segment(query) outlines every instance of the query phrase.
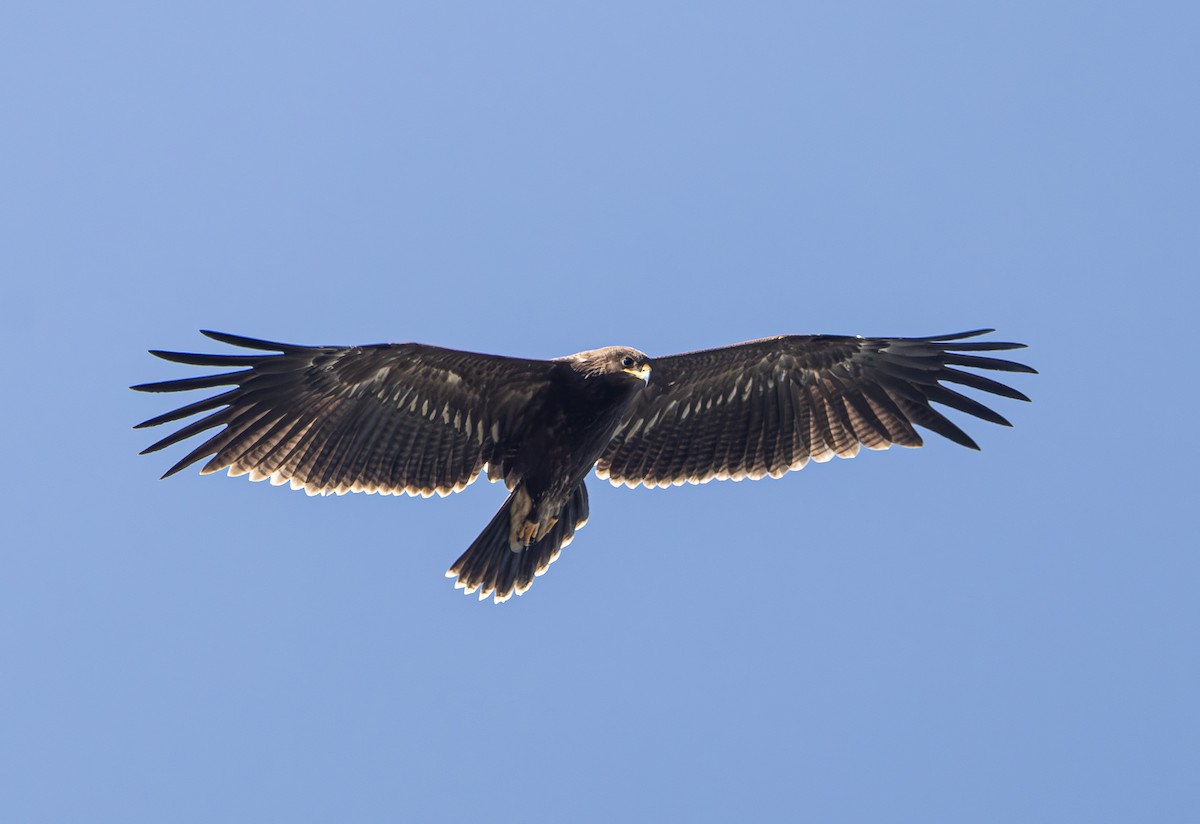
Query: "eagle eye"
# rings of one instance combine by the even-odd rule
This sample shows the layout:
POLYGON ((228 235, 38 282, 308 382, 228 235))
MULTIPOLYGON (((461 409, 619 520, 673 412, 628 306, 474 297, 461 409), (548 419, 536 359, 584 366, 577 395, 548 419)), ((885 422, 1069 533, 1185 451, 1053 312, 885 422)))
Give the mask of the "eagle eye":
POLYGON ((623 367, 627 369, 635 367, 635 359, 631 356, 627 355, 622 358, 621 363, 623 367))

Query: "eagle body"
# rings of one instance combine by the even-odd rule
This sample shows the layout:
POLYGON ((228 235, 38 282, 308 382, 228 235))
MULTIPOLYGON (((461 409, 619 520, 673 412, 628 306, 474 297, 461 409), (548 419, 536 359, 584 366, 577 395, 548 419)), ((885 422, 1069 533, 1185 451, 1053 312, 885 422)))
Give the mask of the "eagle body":
POLYGON ((588 499, 584 480, 612 438, 612 433, 643 386, 649 367, 645 354, 623 347, 607 347, 552 361, 543 390, 532 396, 521 417, 538 425, 520 428, 498 446, 500 471, 513 493, 488 526, 448 572, 470 589, 473 582, 496 577, 502 590, 511 583, 518 593, 528 588, 537 572, 545 570, 588 518, 588 499))
POLYGON ((979 449, 968 435, 931 405, 936 403, 997 424, 1010 425, 1000 414, 945 384, 1025 401, 1026 395, 978 371, 1035 372, 1022 364, 977 353, 1022 348, 1018 343, 970 340, 993 330, 914 338, 869 338, 829 335, 790 335, 658 358, 628 347, 607 347, 551 360, 531 360, 467 352, 414 343, 355 346, 300 346, 207 331, 202 334, 253 354, 197 354, 151 350, 169 362, 223 369, 215 374, 137 385, 136 390, 155 393, 228 388, 138 424, 143 428, 200 416, 142 451, 153 452, 217 428, 168 470, 164 478, 207 457, 201 473, 223 470, 316 494, 370 492, 427 496, 458 492, 484 473, 491 481, 503 481, 510 493, 504 505, 447 573, 461 589, 501 602, 526 591, 559 555, 590 516, 585 478, 591 471, 617 485, 650 487, 781 475, 815 461, 854 457, 860 448, 921 447, 920 426, 970 448, 979 449))
MULTIPOLYGON (((615 348, 617 368, 589 373, 580 366, 611 355, 596 355, 590 352, 555 362, 550 372, 547 390, 539 399, 540 409, 530 409, 528 418, 540 423, 510 444, 512 473, 530 504, 527 520, 538 522, 538 537, 544 535, 547 522, 557 517, 558 511, 590 472, 606 447, 625 412, 645 384, 641 378, 619 367, 619 358, 631 350, 615 348)), ((637 352, 638 365, 647 363, 645 356, 637 352)))

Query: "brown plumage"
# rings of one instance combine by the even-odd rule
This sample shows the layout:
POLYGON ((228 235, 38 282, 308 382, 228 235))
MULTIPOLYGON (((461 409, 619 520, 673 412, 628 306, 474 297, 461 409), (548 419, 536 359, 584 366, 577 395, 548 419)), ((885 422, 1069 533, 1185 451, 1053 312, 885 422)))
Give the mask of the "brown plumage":
POLYGON ((835 336, 786 336, 654 359, 627 347, 609 347, 551 360, 528 360, 464 352, 413 343, 346 347, 295 346, 212 332, 203 334, 257 354, 209 355, 153 351, 159 357, 182 364, 230 368, 220 374, 134 386, 141 392, 171 392, 229 386, 233 388, 138 424, 147 427, 204 415, 143 451, 152 452, 222 426, 170 468, 163 478, 206 458, 202 472, 227 471, 319 494, 359 491, 426 496, 459 491, 486 470, 489 480, 503 480, 512 494, 483 532, 448 572, 464 590, 502 601, 525 590, 557 557, 589 515, 585 477, 592 469, 615 484, 657 486, 782 475, 809 462, 856 455, 859 447, 921 446, 917 425, 977 450, 974 440, 930 405, 938 403, 1000 425, 1010 424, 990 408, 943 385, 948 383, 1020 400, 1029 400, 1016 390, 963 368, 1034 373, 1029 366, 972 353, 1022 348, 1023 344, 967 340, 990 330, 920 338, 866 338, 835 336))

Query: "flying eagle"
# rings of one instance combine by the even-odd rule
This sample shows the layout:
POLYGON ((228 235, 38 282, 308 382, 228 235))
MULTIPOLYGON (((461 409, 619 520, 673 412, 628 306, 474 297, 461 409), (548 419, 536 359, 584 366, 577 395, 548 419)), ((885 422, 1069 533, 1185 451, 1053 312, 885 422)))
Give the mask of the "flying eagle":
POLYGON ((503 481, 511 493, 489 524, 447 572, 459 589, 501 602, 526 591, 559 555, 588 517, 587 476, 592 469, 615 485, 656 487, 721 479, 778 477, 809 462, 854 457, 861 448, 920 447, 919 425, 968 448, 979 449, 966 433, 930 405, 934 402, 1007 427, 1009 422, 988 407, 948 387, 948 383, 1027 402, 1026 395, 992 379, 957 368, 1034 373, 1027 365, 972 353, 1023 348, 1023 343, 966 340, 995 330, 911 338, 870 338, 824 335, 783 336, 653 359, 635 349, 616 345, 545 361, 472 353, 413 343, 354 346, 299 346, 207 331, 203 335, 256 353, 211 355, 151 350, 151 354, 174 363, 229 369, 218 374, 136 385, 138 392, 166 392, 233 387, 138 424, 138 429, 205 415, 150 446, 142 454, 154 452, 216 427, 224 427, 171 466, 164 478, 207 457, 202 474, 223 470, 317 494, 356 492, 443 496, 469 486, 484 470, 490 481, 503 481))

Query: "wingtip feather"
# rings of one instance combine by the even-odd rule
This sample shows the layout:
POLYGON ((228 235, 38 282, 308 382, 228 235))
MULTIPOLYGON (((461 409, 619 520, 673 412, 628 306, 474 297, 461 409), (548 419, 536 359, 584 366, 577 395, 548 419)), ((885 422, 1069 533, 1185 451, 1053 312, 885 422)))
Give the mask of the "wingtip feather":
POLYGON ((213 330, 201 329, 200 334, 219 342, 239 347, 263 351, 288 352, 303 348, 294 344, 289 344, 227 333, 213 330))
POLYGON ((996 331, 994 328, 982 328, 978 329, 939 335, 929 336, 922 338, 918 338, 918 340, 925 340, 933 342, 938 341, 946 341, 959 340, 976 337, 992 333, 996 331))

